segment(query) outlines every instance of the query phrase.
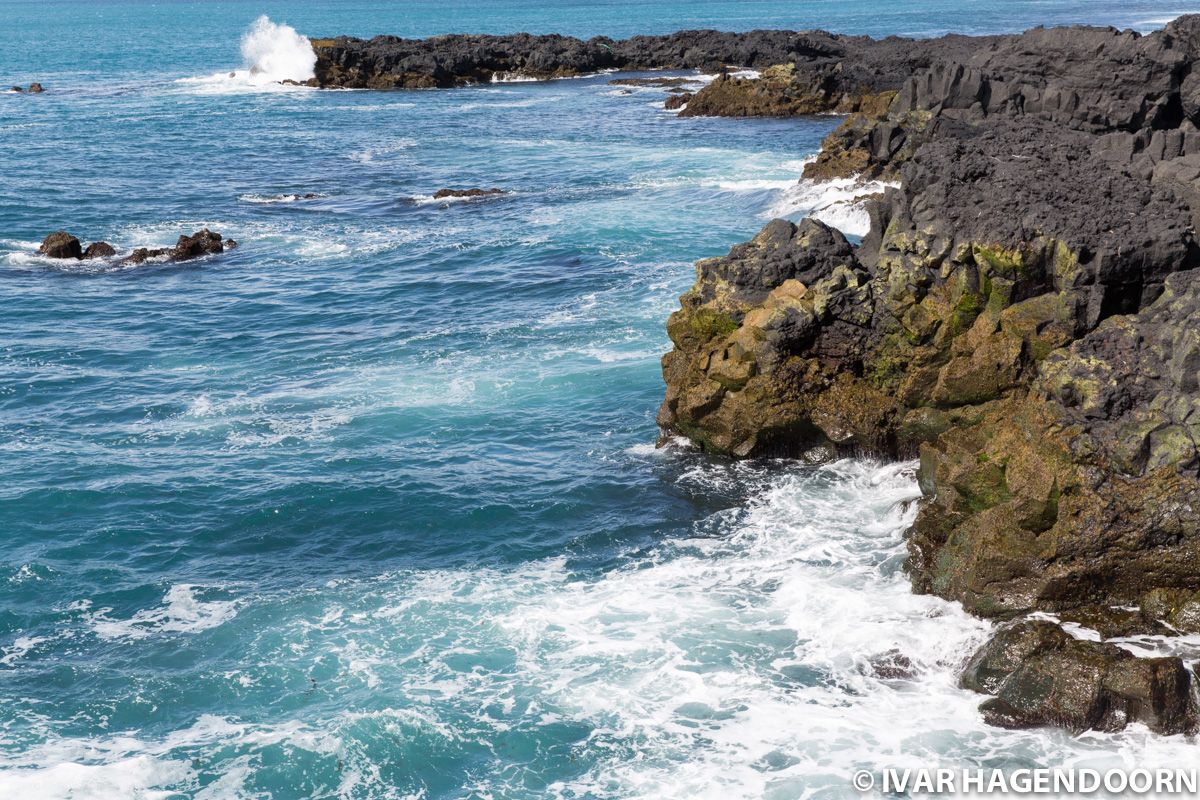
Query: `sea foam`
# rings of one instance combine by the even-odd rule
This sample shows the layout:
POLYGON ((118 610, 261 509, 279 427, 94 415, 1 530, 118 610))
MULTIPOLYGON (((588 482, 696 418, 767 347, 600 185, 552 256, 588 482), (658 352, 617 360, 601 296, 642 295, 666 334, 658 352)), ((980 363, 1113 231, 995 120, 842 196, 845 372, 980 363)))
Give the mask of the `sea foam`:
POLYGON ((140 639, 159 633, 193 633, 220 626, 236 615, 239 603, 233 600, 203 600, 200 596, 203 590, 199 587, 187 584, 176 584, 165 593, 162 606, 137 612, 132 618, 125 620, 112 619, 108 615, 111 609, 101 609, 92 616, 92 629, 101 639, 140 639))
MULTIPOLYGON (((539 796, 652 798, 851 797, 848 780, 856 769, 1025 762, 1098 767, 1183 763, 1194 746, 1183 737, 1156 737, 1139 725, 1118 734, 1062 735, 988 728, 976 710, 981 697, 956 686, 961 662, 988 635, 991 625, 938 598, 913 594, 901 567, 905 550, 902 534, 916 514, 915 465, 842 461, 815 469, 781 464, 711 462, 672 448, 658 456, 680 459, 679 490, 713 497, 749 491, 748 502, 713 513, 688 535, 635 554, 597 575, 583 574, 564 556, 510 566, 408 570, 330 581, 323 590, 274 599, 255 613, 283 613, 291 623, 261 635, 252 659, 226 679, 240 687, 321 661, 331 690, 371 699, 387 686, 386 705, 316 711, 302 721, 285 712, 262 723, 201 714, 191 725, 155 735, 130 733, 76 740, 45 730, 45 742, 20 752, 0 753, 0 793, 52 787, 36 797, 170 797, 204 780, 210 797, 240 796, 256 787, 253 765, 299 758, 323 775, 338 774, 340 796, 409 796, 368 746, 379 739, 453 759, 475 751, 480 742, 555 742, 556 732, 573 731, 572 774, 555 778, 539 796), (878 671, 879 664, 908 666, 907 675, 878 671)), ((468 786, 478 796, 524 796, 545 758, 534 754, 529 765, 484 764, 468 786)), ((220 618, 196 608, 194 587, 178 586, 162 606, 135 617, 140 626, 163 630, 174 620, 220 618)))
POLYGON ((803 179, 784 188, 776 201, 762 214, 763 218, 810 216, 838 229, 848 236, 863 236, 870 230, 870 219, 865 207, 865 199, 899 184, 880 181, 866 181, 854 177, 819 182, 803 179))

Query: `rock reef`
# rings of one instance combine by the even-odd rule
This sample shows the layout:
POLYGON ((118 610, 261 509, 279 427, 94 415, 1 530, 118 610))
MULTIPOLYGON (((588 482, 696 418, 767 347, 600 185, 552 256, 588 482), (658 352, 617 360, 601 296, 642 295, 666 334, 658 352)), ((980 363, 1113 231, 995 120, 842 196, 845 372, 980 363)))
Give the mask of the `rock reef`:
MULTIPOLYGON (((1193 15, 1147 36, 1105 28, 1038 29, 1019 35, 878 46, 903 57, 879 59, 870 45, 773 65, 755 79, 720 78, 689 99, 683 114, 784 115, 829 111, 850 113, 805 172, 810 178, 887 177, 900 185, 867 203, 872 229, 858 244, 816 220, 772 222, 750 241, 697 264, 697 280, 667 324, 674 349, 662 359, 667 388, 658 421, 666 433, 685 435, 709 453, 734 455, 918 457, 923 501, 907 540, 913 587, 963 604, 977 615, 1008 621, 1046 612, 1109 636, 1200 632, 1200 254, 1195 235, 1200 196, 1200 18, 1193 15)), ((983 707, 995 724, 1114 729, 1136 720, 1166 734, 1196 729, 1192 674, 1179 658, 1143 659, 1110 644, 1078 640, 1050 622, 1004 630, 977 657, 963 679, 969 687, 998 696, 983 707), (983 680, 977 666, 1001 659, 1009 671, 983 680)))
MULTIPOLYGON (((173 248, 137 248, 119 262, 124 265, 137 265, 152 260, 162 260, 172 262, 184 262, 206 255, 218 254, 237 246, 237 242, 231 239, 225 239, 219 234, 206 228, 189 235, 181 235, 173 248)), ((116 257, 118 251, 107 242, 99 241, 91 243, 84 250, 79 239, 67 232, 60 230, 47 235, 39 248, 38 253, 52 259, 85 260, 116 257)))

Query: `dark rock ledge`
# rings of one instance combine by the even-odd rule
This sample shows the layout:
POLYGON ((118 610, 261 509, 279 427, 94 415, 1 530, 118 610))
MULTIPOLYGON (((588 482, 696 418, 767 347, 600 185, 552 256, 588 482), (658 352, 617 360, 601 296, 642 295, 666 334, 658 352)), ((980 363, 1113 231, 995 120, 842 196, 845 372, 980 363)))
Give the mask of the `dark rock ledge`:
MULTIPOLYGON (((777 65, 794 65, 798 85, 804 84, 826 104, 836 94, 827 110, 839 105, 841 94, 856 95, 862 87, 895 88, 918 67, 927 66, 936 53, 957 54, 979 46, 982 40, 956 36, 918 42, 892 37, 881 40, 832 34, 820 31, 802 32, 759 30, 740 34, 696 29, 663 36, 637 36, 622 41, 600 36, 585 41, 560 35, 450 35, 415 40, 382 35, 368 40, 346 37, 311 39, 317 58, 312 85, 323 87, 385 89, 451 87, 516 77, 543 79, 572 77, 609 70, 702 69, 716 73, 730 66, 763 69, 777 65)), ((852 99, 840 104, 844 110, 856 110, 852 99)), ((815 100, 801 102, 811 106, 815 100)))
POLYGON ((921 510, 907 538, 913 588, 959 602, 976 615, 1011 622, 968 665, 963 685, 996 696, 982 707, 993 724, 1114 730, 1136 720, 1163 734, 1196 730, 1195 676, 1180 658, 1142 659, 1113 644, 1074 639, 1053 623, 1028 619, 1040 611, 1106 635, 1200 633, 1200 250, 1195 237, 1200 191, 1200 17, 1184 17, 1151 36, 1100 28, 1037 29, 1021 35, 914 45, 909 62, 860 61, 852 48, 837 62, 782 62, 755 80, 720 79, 696 94, 684 113, 809 113, 816 75, 833 110, 853 112, 826 141, 809 177, 888 177, 901 185, 869 203, 871 232, 857 245, 818 221, 775 221, 726 256, 697 263, 697 280, 667 324, 675 348, 662 359, 667 391, 658 418, 665 433, 685 435, 707 452, 740 457, 825 453, 920 459, 921 510))

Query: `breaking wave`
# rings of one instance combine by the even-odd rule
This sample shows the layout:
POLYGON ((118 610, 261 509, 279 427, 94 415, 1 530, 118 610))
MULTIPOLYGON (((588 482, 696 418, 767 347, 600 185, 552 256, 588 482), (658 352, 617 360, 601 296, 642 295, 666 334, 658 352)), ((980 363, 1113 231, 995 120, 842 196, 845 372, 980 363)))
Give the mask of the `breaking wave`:
POLYGON ((181 79, 179 83, 187 85, 202 93, 209 94, 235 93, 250 90, 297 88, 283 83, 287 81, 301 83, 315 77, 316 55, 309 40, 289 25, 272 22, 265 14, 253 22, 242 38, 241 45, 244 67, 228 72, 221 72, 206 76, 181 79))
POLYGON ((819 182, 803 179, 783 189, 779 197, 763 214, 763 218, 810 216, 838 229, 848 236, 864 236, 870 230, 870 219, 865 207, 865 200, 899 184, 880 181, 864 181, 856 177, 851 177, 819 182))

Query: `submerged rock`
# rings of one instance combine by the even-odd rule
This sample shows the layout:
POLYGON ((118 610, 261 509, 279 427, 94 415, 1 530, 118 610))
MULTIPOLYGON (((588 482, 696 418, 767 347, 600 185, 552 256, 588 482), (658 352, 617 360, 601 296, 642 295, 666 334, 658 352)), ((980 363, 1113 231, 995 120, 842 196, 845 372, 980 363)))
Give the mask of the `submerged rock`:
POLYGON ((909 657, 897 649, 893 649, 873 657, 869 661, 869 674, 882 680, 909 680, 915 678, 918 674, 918 670, 909 657))
POLYGON ((1056 726, 1076 731, 1088 730, 1117 731, 1132 723, 1140 723, 1160 734, 1194 733, 1200 723, 1193 687, 1193 675, 1178 657, 1140 658, 1113 644, 1075 639, 1051 621, 1024 621, 1004 627, 974 655, 960 678, 964 688, 995 696, 980 707, 988 723, 1009 728, 1056 726))
POLYGON ((81 243, 77 238, 65 231, 60 230, 46 236, 39 248, 39 253, 50 258, 61 259, 80 259, 83 254, 81 243))

